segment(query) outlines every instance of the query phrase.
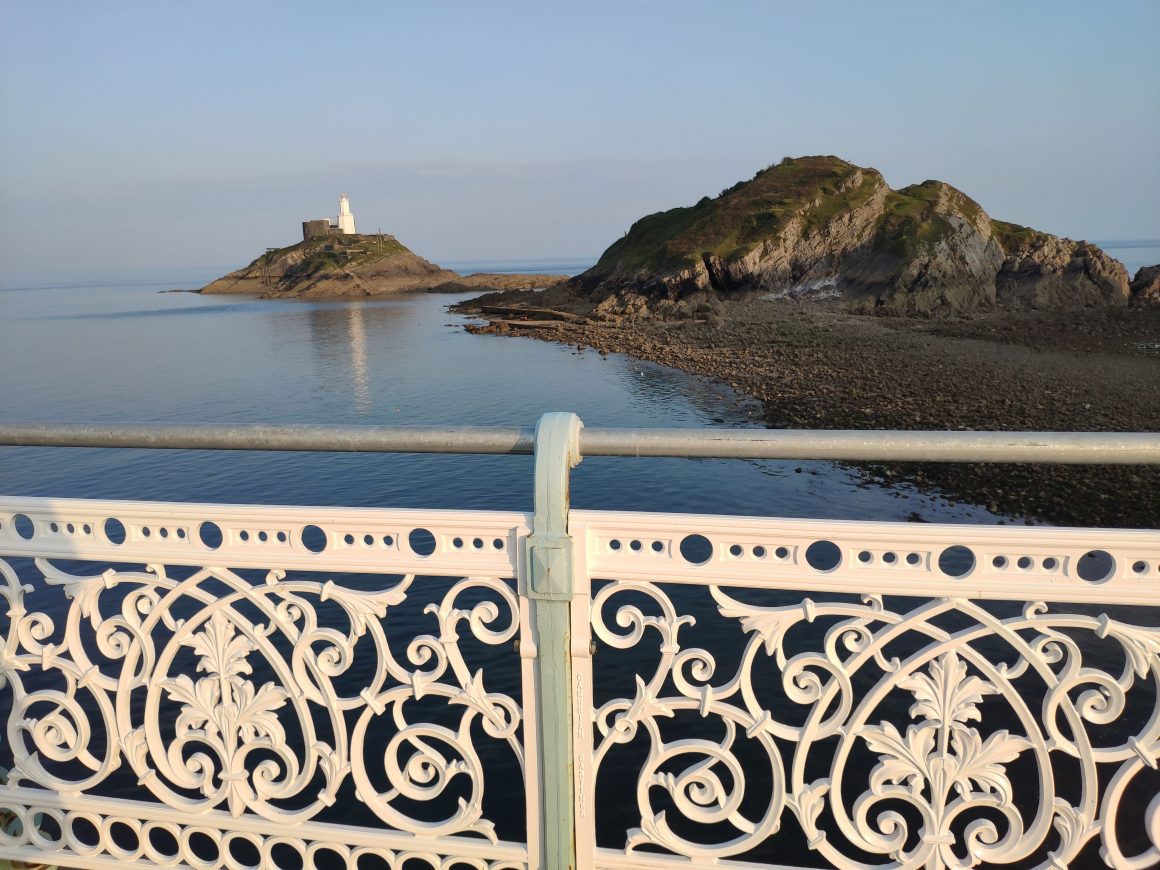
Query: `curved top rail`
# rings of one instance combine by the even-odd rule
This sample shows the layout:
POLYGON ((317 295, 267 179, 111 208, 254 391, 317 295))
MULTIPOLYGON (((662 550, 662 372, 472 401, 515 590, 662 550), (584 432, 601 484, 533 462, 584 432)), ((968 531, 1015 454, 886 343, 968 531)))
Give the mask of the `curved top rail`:
MULTIPOLYGON (((830 430, 585 428, 580 433, 580 451, 583 456, 613 456, 873 461, 994 462, 1072 464, 1160 464, 1160 433, 830 430)), ((0 446, 108 447, 157 449, 486 454, 532 454, 534 446, 534 427, 447 427, 284 425, 235 426, 77 423, 0 423, 0 446)))

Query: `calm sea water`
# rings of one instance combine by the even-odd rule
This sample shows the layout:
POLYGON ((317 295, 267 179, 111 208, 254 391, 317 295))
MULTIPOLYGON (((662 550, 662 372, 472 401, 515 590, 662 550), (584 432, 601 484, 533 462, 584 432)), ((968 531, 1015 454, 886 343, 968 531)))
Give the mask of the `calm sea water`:
MULTIPOLYGON (((591 426, 760 426, 759 409, 718 385, 657 365, 528 339, 469 335, 447 304, 466 297, 417 294, 382 300, 307 302, 158 292, 199 286, 222 272, 221 268, 8 282, 0 296, 0 419, 12 421, 74 421, 238 424, 271 423, 532 425, 547 410, 573 410, 591 426)), ((532 503, 530 457, 391 456, 7 448, 0 449, 1 490, 9 494, 56 496, 403 507, 529 509, 532 503)), ((989 521, 987 511, 908 490, 868 487, 856 472, 827 463, 590 458, 574 473, 574 504, 580 507, 852 518, 989 521)), ((584 262, 454 264, 464 269, 577 272, 584 262)))

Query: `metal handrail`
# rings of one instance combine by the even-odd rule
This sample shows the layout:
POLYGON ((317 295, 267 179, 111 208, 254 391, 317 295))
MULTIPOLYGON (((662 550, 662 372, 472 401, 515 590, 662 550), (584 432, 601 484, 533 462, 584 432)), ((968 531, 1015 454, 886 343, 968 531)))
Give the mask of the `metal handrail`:
MULTIPOLYGON (((1160 433, 963 431, 700 429, 645 429, 584 427, 579 440, 582 456, 622 456, 871 461, 986 462, 1073 464, 1160 464, 1160 433)), ((290 425, 224 426, 191 424, 0 423, 0 445, 164 449, 487 454, 533 454, 534 427, 445 427, 290 425)))

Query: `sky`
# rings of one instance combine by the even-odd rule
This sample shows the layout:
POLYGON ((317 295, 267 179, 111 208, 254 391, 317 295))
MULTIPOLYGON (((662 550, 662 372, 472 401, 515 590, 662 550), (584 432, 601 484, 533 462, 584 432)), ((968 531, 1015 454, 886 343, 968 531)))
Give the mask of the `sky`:
POLYGON ((695 202, 789 155, 832 154, 881 171, 894 188, 936 177, 974 197, 992 216, 1078 239, 1156 239, 1160 232, 1160 3, 1156 1, 777 2, 770 0, 591 0, 580 2, 184 2, 0 1, 0 271, 240 266, 266 249, 299 240, 301 220, 336 215, 338 193, 347 192, 361 232, 389 231, 422 256, 441 261, 595 257, 643 214, 695 202))

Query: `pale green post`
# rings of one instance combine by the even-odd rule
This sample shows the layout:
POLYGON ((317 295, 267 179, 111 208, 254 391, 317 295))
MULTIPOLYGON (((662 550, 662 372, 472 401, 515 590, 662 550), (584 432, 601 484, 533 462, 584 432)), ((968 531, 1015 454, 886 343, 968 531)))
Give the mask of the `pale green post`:
POLYGON ((575 414, 558 412, 546 414, 538 421, 535 439, 535 482, 533 531, 526 541, 526 562, 529 573, 528 590, 537 649, 535 665, 540 775, 541 867, 545 870, 572 870, 576 865, 575 842, 570 635, 573 576, 572 541, 568 534, 569 470, 580 462, 579 435, 583 424, 575 414))

